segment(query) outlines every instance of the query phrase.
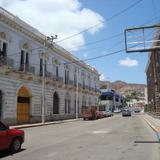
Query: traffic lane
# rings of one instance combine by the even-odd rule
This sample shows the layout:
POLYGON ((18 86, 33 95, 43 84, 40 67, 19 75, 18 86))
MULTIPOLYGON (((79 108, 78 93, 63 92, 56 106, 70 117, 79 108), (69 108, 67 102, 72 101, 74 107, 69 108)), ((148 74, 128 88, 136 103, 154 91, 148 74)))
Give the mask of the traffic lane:
POLYGON ((68 159, 66 160, 85 159, 115 159, 137 159, 154 160, 159 159, 159 144, 153 143, 134 143, 134 141, 155 141, 157 140, 155 135, 152 131, 144 122, 139 116, 125 117, 121 117, 121 115, 118 115, 111 118, 103 119, 96 121, 80 121, 63 124, 44 127, 38 128, 26 129, 27 136, 25 146, 26 150, 17 154, 14 154, 14 156, 5 158, 6 159, 19 159, 23 160, 32 159, 52 159, 61 160, 68 159), (41 133, 38 136, 37 133, 41 133), (32 138, 32 143, 30 142, 32 138))

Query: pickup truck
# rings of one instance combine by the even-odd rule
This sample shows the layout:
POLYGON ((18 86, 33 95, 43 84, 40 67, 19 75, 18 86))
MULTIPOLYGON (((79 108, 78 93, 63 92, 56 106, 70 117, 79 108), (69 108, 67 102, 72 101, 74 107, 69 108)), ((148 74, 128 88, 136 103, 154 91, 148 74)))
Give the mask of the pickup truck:
POLYGON ((0 151, 9 149, 10 151, 16 153, 14 152, 18 152, 21 148, 21 146, 24 141, 24 131, 22 130, 15 129, 11 129, 0 121, 0 151))
POLYGON ((94 106, 89 106, 87 107, 82 107, 82 116, 84 120, 92 120, 96 119, 96 112, 97 108, 94 106))

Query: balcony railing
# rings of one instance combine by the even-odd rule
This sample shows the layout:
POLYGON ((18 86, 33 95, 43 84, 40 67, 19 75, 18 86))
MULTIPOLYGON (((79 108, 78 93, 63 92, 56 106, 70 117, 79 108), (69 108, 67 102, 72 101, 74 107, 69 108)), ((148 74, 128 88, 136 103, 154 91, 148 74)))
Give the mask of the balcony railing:
POLYGON ((19 68, 19 71, 27 73, 30 73, 35 74, 35 67, 28 64, 21 64, 19 68))
POLYGON ((85 86, 85 89, 89 89, 89 86, 85 86))
POLYGON ((80 83, 78 83, 78 87, 82 87, 82 84, 80 83))
POLYGON ((28 72, 30 73, 35 74, 35 67, 33 66, 29 66, 29 68, 28 72))
POLYGON ((51 72, 46 72, 45 75, 46 77, 51 78, 53 77, 51 76, 53 76, 51 72))
POLYGON ((0 66, 7 65, 11 67, 14 67, 14 60, 0 55, 0 66))
POLYGON ((58 77, 60 76, 53 75, 53 80, 56 81, 63 82, 63 77, 58 77))
POLYGON ((73 85, 74 84, 73 80, 69 80, 68 83, 69 85, 73 85))

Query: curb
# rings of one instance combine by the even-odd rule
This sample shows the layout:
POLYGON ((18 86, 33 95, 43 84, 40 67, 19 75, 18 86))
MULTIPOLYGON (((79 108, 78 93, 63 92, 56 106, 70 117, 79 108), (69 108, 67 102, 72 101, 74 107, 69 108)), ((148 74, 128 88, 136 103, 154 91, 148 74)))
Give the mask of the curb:
POLYGON ((58 124, 70 122, 77 121, 81 119, 73 119, 71 120, 64 120, 51 122, 47 122, 43 124, 43 123, 30 124, 22 125, 14 126, 10 126, 10 128, 20 129, 27 128, 40 127, 49 125, 58 124))
POLYGON ((160 143, 160 130, 149 122, 149 120, 147 120, 147 119, 143 117, 143 118, 147 124, 151 127, 154 132, 156 132, 157 137, 160 143))

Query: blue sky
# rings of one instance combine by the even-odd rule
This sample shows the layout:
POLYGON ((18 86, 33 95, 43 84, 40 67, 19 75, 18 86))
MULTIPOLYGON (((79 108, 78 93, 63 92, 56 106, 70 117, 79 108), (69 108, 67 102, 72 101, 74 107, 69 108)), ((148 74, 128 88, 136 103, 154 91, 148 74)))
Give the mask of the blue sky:
MULTIPOLYGON (((106 57, 91 61, 88 61, 88 63, 96 67, 100 72, 104 74, 104 78, 111 81, 122 80, 131 83, 146 83, 146 77, 145 70, 148 57, 147 53, 127 53, 123 52, 116 55, 106 57), (127 57, 138 62, 139 64, 131 67, 124 65, 120 65, 118 61, 126 59, 127 57)), ((148 26, 159 22, 160 18, 160 0, 144 0, 134 7, 130 9, 121 15, 120 15, 109 21, 106 20, 104 28, 93 37, 91 36, 86 36, 88 42, 94 41, 117 34, 123 32, 125 28, 129 27, 138 26, 147 22, 148 26), (156 19, 152 22, 153 17, 156 19)), ((106 19, 110 18, 116 13, 122 10, 137 1, 135 0, 123 0, 119 1, 115 0, 95 0, 93 4, 92 0, 82 0, 83 5, 87 7, 92 9, 97 12, 106 19)), ((109 48, 114 48, 108 51, 110 52, 115 51, 124 48, 124 35, 123 35, 116 38, 89 46, 87 46, 88 52, 89 57, 93 57, 104 53, 108 53, 107 50, 109 48), (102 48, 97 49, 93 50, 91 49, 98 46, 102 46, 102 48), (113 45, 121 41, 123 42, 118 45, 113 45)), ((81 57, 81 51, 79 51, 79 57, 81 57)))
MULTIPOLYGON (((158 23, 160 19, 160 0, 143 0, 138 4, 132 8, 129 9, 124 13, 113 18, 110 18, 116 14, 123 10, 132 4, 139 0, 68 0, 11 0, 0 0, 0 5, 37 29, 44 34, 49 35, 57 34, 58 38, 57 43, 65 48, 81 59, 86 59, 110 53, 124 48, 124 36, 123 34, 114 38, 95 43, 95 41, 99 41, 110 37, 117 34, 123 33, 126 28, 135 26, 139 26, 145 23, 148 25, 152 25, 158 23), (78 35, 71 38, 66 38, 87 29, 92 26, 96 26, 91 29, 78 35), (86 45, 93 42, 94 44, 90 45, 86 45), (58 41, 65 40, 62 42, 58 41)), ((127 53, 123 52, 110 56, 85 62, 95 67, 102 75, 100 79, 113 81, 120 80, 131 83, 146 83, 146 76, 145 71, 147 60, 147 53, 127 53)))

